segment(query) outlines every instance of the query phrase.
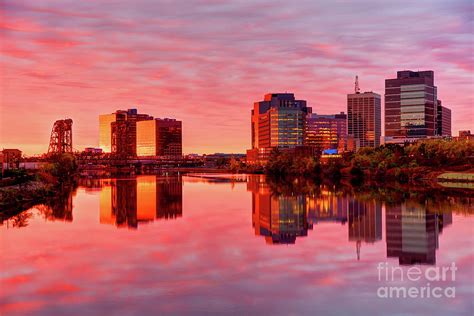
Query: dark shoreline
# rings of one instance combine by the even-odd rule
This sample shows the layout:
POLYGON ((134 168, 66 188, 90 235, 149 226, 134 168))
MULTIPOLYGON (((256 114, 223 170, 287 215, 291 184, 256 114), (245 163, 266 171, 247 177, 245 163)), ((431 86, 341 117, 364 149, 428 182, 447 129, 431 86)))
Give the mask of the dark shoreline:
POLYGON ((75 189, 75 182, 59 185, 46 184, 39 181, 30 181, 23 184, 0 188, 0 221, 18 214, 36 205, 43 204, 49 204, 54 203, 55 200, 60 199, 69 194, 75 189))
POLYGON ((55 195, 54 188, 50 185, 37 181, 28 181, 30 182, 0 188, 0 218, 2 218, 15 215, 23 210, 45 202, 49 198, 55 195))

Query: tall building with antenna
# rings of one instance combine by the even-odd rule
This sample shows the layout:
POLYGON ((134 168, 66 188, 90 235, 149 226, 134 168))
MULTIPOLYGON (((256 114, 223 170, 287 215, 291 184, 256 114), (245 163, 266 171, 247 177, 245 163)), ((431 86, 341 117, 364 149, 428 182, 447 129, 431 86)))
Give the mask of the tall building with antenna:
POLYGON ((348 134, 350 138, 354 140, 356 149, 364 147, 376 147, 380 145, 381 131, 381 96, 378 94, 370 91, 361 93, 360 90, 358 76, 355 79, 354 93, 347 95, 347 115, 348 119, 347 124, 348 134))

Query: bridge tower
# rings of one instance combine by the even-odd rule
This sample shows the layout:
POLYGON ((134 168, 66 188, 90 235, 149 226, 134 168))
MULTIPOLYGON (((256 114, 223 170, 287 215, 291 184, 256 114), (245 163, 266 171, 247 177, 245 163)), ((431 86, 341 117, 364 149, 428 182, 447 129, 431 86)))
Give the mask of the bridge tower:
POLYGON ((72 119, 65 119, 63 120, 57 120, 54 124, 52 129, 48 151, 48 155, 60 153, 73 153, 72 140, 72 123, 73 123, 72 119))

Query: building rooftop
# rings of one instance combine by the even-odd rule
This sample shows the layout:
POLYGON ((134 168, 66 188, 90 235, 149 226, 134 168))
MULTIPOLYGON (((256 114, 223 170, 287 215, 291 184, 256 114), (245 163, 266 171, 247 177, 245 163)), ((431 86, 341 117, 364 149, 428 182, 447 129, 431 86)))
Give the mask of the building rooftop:
POLYGON ((283 100, 295 100, 295 97, 293 93, 269 93, 264 96, 264 101, 271 101, 273 97, 274 98, 277 98, 283 100))

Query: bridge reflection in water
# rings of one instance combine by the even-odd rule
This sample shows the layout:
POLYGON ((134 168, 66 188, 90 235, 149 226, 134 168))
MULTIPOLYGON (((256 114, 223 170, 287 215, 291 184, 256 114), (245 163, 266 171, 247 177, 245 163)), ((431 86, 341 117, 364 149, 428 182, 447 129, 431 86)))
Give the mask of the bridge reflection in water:
POLYGON ((140 223, 152 221, 159 219, 174 219, 182 217, 182 177, 164 177, 152 175, 134 177, 133 178, 100 180, 102 188, 100 194, 100 223, 105 224, 111 224, 121 227, 137 228, 140 223))

